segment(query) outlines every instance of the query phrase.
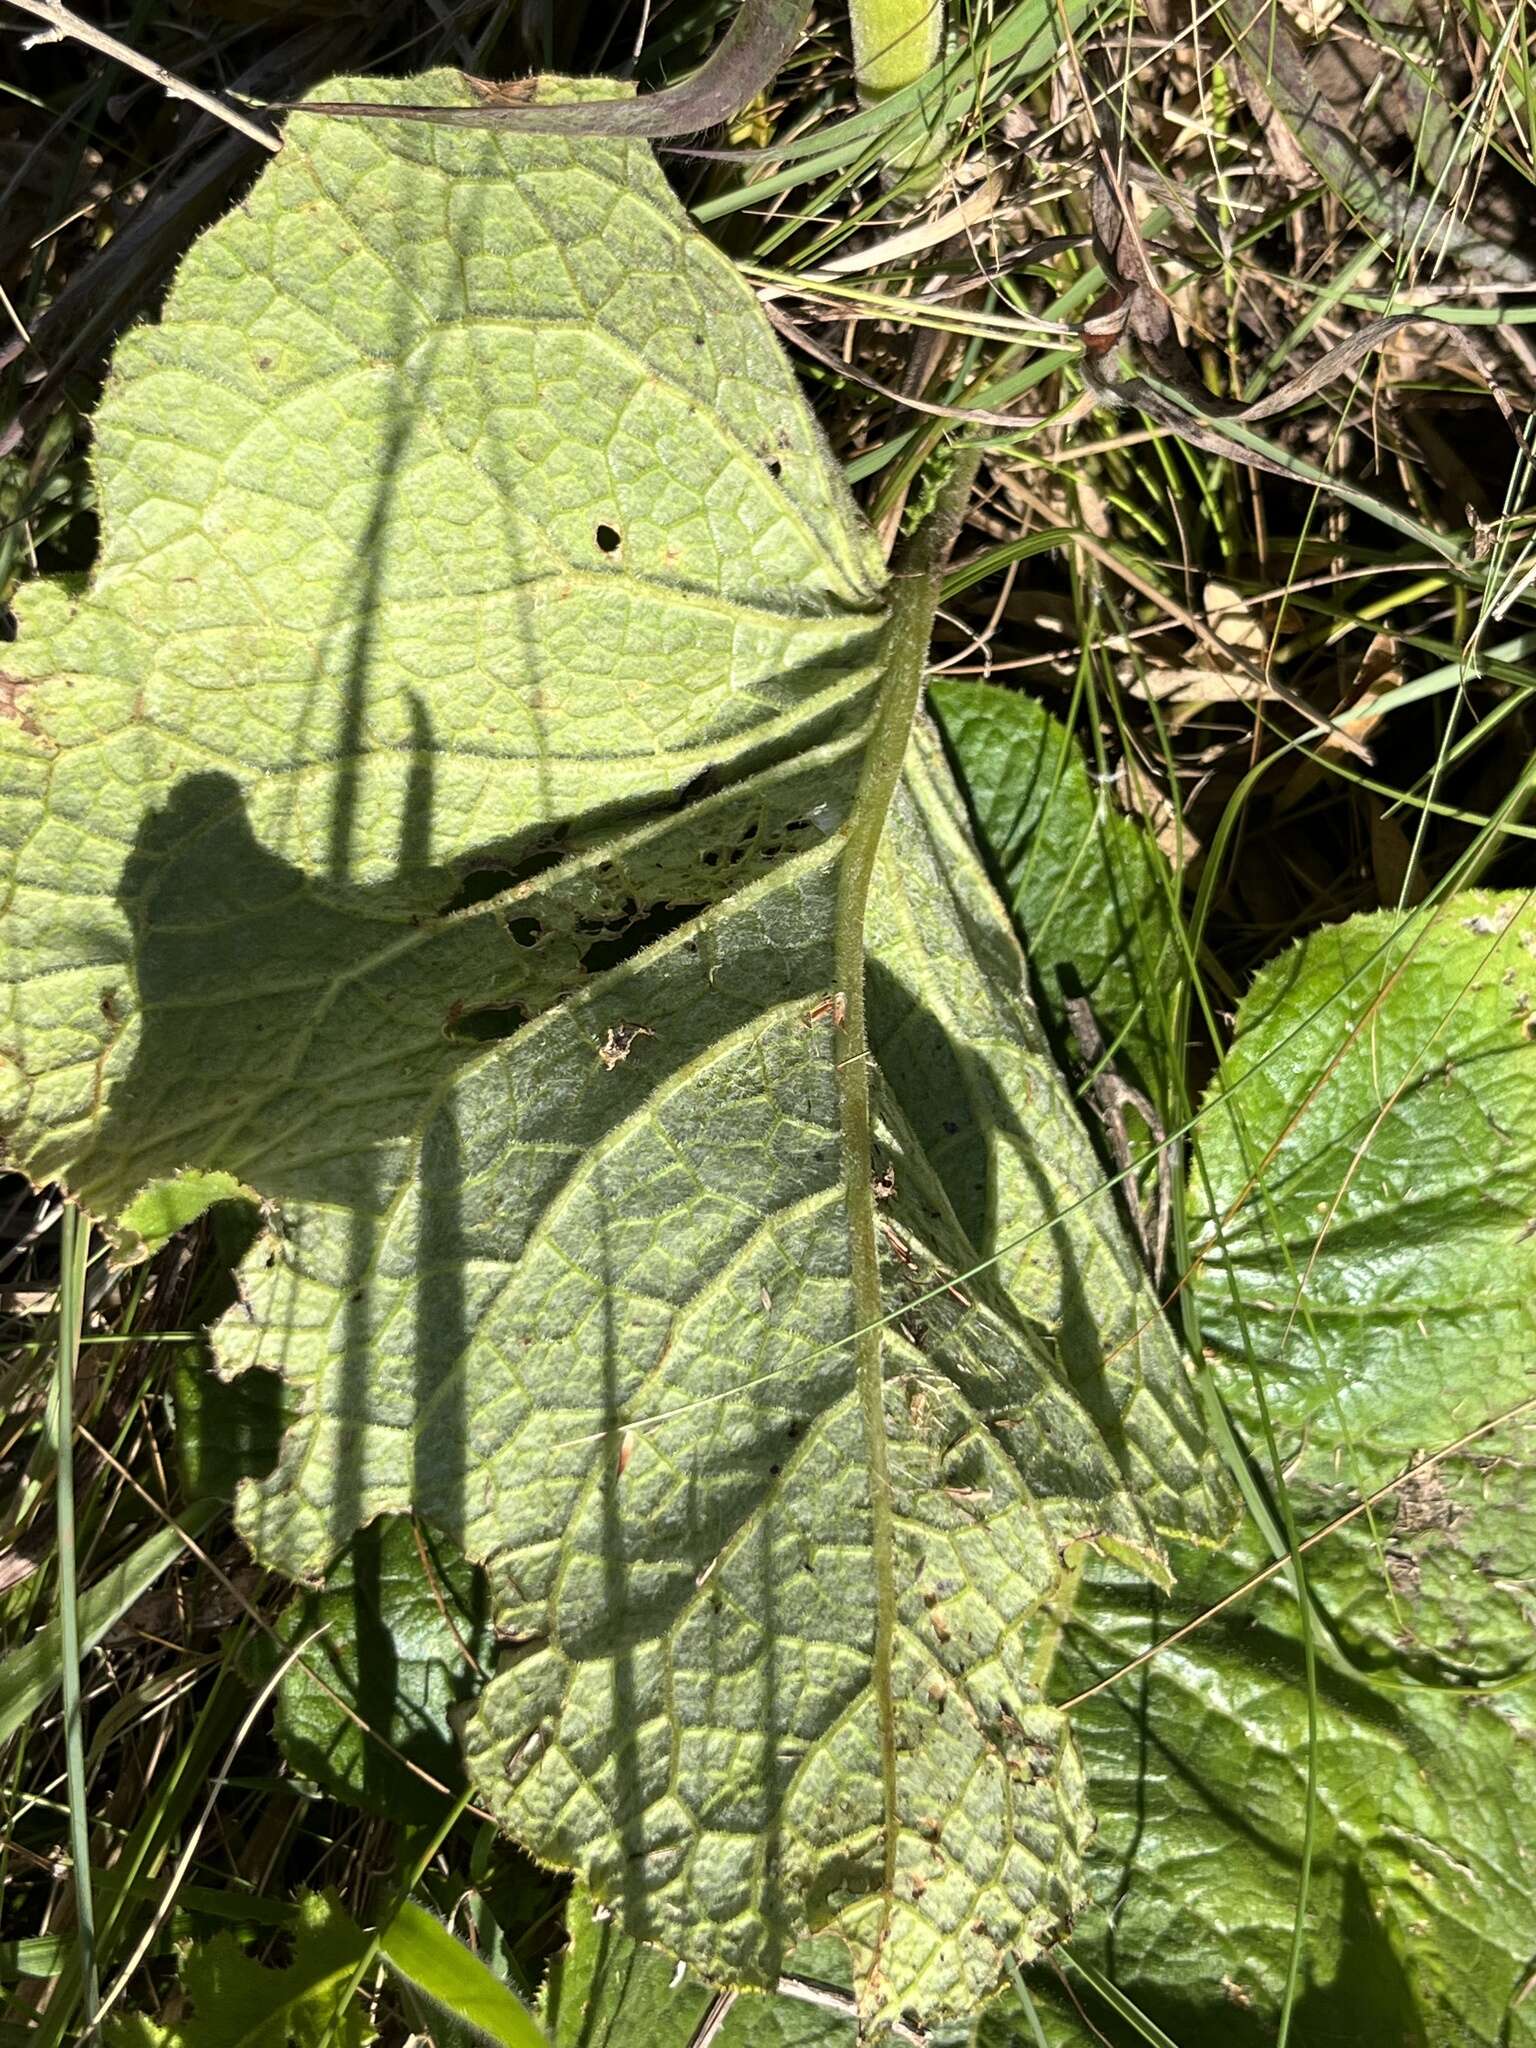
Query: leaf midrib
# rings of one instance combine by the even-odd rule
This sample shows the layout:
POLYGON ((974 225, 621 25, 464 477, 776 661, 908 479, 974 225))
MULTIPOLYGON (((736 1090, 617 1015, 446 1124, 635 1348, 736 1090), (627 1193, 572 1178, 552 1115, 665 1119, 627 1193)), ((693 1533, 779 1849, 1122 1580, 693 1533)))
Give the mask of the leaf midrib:
POLYGON ((963 453, 897 570, 881 696, 852 811, 839 877, 834 945, 837 989, 847 1008, 835 1031, 849 1228, 855 1374, 868 1462, 875 1614, 871 1683, 878 1715, 883 1817, 882 1918, 869 1977, 873 1988, 894 1900, 899 1829, 893 1655, 896 1625, 895 1532, 884 1409, 882 1301, 872 1178, 872 1114, 865 1009, 866 917, 871 884, 891 802, 899 783, 923 689, 933 615, 939 599, 942 570, 969 498, 978 458, 963 453))

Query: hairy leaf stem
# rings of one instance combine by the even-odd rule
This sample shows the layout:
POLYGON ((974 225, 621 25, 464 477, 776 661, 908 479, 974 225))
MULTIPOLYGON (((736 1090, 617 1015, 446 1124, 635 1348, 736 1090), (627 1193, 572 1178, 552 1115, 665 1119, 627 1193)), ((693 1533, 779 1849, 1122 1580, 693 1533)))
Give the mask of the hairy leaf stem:
POLYGON ((913 84, 932 66, 939 54, 943 33, 944 13, 943 0, 849 0, 856 80, 862 103, 870 106, 913 84))
POLYGON ((840 872, 834 957, 840 997, 836 1033, 855 1326, 855 1371, 868 1450, 872 1549, 876 1595, 873 1687, 879 1710, 885 1841, 884 1892, 889 1899, 895 1876, 896 1749, 891 1678, 895 1621, 894 1526, 884 1421, 882 1311, 872 1173, 872 1106, 865 1018, 865 928, 869 895, 880 842, 902 769, 925 680, 932 622, 946 564, 969 499, 979 457, 962 449, 933 510, 898 562, 884 683, 859 784, 840 872))

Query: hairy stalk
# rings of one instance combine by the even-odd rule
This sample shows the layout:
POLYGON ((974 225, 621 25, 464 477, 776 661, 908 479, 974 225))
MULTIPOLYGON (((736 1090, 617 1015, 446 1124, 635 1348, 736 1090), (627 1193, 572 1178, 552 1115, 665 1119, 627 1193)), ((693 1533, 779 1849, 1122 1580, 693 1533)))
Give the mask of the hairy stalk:
POLYGON ((896 1757, 891 1672, 895 1620, 894 1531, 883 1407, 882 1310, 872 1174, 872 1108, 865 1017, 865 924, 875 862, 922 695, 933 615, 940 595, 943 572, 970 496, 978 457, 963 450, 933 511, 898 564, 884 687, 862 773, 839 879, 835 955, 841 1002, 836 1036, 855 1320, 855 1370, 869 1455, 872 1547, 876 1580, 875 1690, 881 1710, 880 1746, 885 1815, 885 1891, 888 1897, 894 1884, 896 1757))
POLYGON ((728 123, 769 85, 798 43, 808 10, 808 0, 746 0, 718 46, 692 78, 644 96, 565 104, 542 104, 491 97, 476 105, 457 107, 313 101, 294 103, 306 114, 414 121, 465 128, 504 129, 524 133, 661 139, 698 133, 728 123))
POLYGON ((937 59, 942 41, 944 18, 943 0, 851 0, 850 9, 855 70, 860 99, 868 107, 915 83, 937 59))

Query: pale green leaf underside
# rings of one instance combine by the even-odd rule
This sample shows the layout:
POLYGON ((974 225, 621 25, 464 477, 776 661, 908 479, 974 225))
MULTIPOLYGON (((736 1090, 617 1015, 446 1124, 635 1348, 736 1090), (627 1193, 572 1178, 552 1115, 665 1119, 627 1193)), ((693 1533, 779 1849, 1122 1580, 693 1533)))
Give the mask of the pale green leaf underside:
MULTIPOLYGON (((7 1048, 21 1152, 112 1217, 178 1214, 155 1190, 179 1174, 230 1175, 271 1207, 218 1347, 224 1369, 280 1368, 297 1415, 273 1478, 241 1492, 241 1525, 263 1558, 311 1578, 360 1524, 415 1511, 489 1567, 508 1656, 466 1734, 477 1792, 539 1856, 579 1868, 628 1924, 719 1978, 765 1983, 808 1929, 844 1937, 866 2011, 968 2012, 995 1986, 1003 1952, 1051 1938, 1075 1909, 1090 1818, 1075 1748, 1039 1693, 1039 1609, 1082 1542, 1161 1572, 1152 1526, 1207 1532, 1217 1523, 1192 1397, 1029 1009, 1019 949, 979 869, 935 745, 925 740, 886 826, 866 937, 878 1156, 847 1162, 834 933, 878 683, 905 643, 887 636, 879 565, 751 296, 679 212, 643 148, 303 120, 243 208, 198 244, 158 326, 124 342, 98 427, 106 539, 90 593, 29 592, 12 668, 39 681, 4 740, 10 922, 7 1048), (879 1176, 883 1292, 861 1298, 849 1244, 879 1176), (862 1406, 851 1337, 879 1314, 886 1324, 862 1406), (889 1540, 870 1475, 888 1468, 889 1540)), ((453 99, 454 78, 330 89, 453 99)))

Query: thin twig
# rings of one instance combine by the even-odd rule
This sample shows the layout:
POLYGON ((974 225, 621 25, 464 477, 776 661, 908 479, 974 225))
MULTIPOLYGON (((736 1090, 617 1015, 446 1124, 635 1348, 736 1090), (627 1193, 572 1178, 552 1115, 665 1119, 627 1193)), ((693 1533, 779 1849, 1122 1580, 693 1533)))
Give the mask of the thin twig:
POLYGON ((74 13, 55 0, 7 0, 12 7, 46 22, 58 37, 70 37, 110 57, 158 84, 169 96, 195 105, 261 146, 276 153, 283 141, 275 132, 218 97, 189 82, 74 13))

